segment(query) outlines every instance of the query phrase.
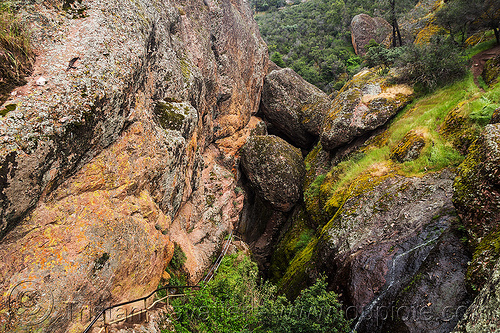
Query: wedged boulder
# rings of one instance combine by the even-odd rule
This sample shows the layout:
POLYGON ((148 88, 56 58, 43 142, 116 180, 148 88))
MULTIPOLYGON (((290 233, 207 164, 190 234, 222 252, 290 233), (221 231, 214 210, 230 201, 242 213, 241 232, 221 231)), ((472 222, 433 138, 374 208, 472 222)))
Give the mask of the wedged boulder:
POLYGON ((241 164, 244 172, 259 197, 270 204, 273 209, 284 212, 290 211, 301 197, 302 193, 302 185, 305 173, 305 168, 302 156, 300 150, 278 137, 271 135, 257 135, 255 136, 250 136, 241 151, 241 164))
POLYGON ((383 125, 400 110, 412 100, 413 89, 406 85, 399 85, 391 84, 389 78, 379 76, 375 70, 364 70, 353 77, 353 79, 347 83, 333 101, 328 115, 324 120, 322 132, 320 138, 323 148, 327 150, 331 150, 348 143, 355 138, 363 135, 383 125))
POLYGON ((350 25, 352 44, 356 54, 362 56, 366 54, 365 46, 369 44, 372 39, 379 44, 383 42, 386 37, 388 36, 392 29, 391 25, 384 19, 379 17, 375 17, 373 18, 366 14, 359 14, 354 16, 350 25))
POLYGON ((305 148, 309 148, 317 139, 321 131, 323 120, 328 113, 331 101, 329 96, 313 85, 307 82, 290 68, 283 68, 285 69, 274 70, 265 77, 262 93, 260 110, 269 122, 285 135, 288 140, 298 147, 305 148))
POLYGON ((469 268, 468 277, 472 285, 480 289, 489 278, 492 268, 500 257, 498 246, 500 231, 500 124, 491 124, 486 126, 482 134, 469 148, 469 153, 458 169, 458 175, 454 183, 453 201, 459 213, 467 233, 469 245, 474 251, 474 256, 469 268))
POLYGON ((380 332, 384 331, 407 332, 448 332, 461 319, 457 316, 452 318, 446 313, 448 322, 444 323, 442 316, 443 310, 469 304, 470 296, 466 290, 465 277, 466 269, 470 256, 455 231, 459 222, 451 199, 454 174, 447 170, 422 177, 403 177, 391 172, 375 170, 357 178, 344 193, 346 201, 339 201, 340 205, 333 218, 327 223, 318 239, 310 243, 292 263, 280 285, 289 294, 293 295, 296 289, 304 283, 313 281, 319 274, 326 273, 331 288, 341 294, 349 319, 356 319, 353 329, 359 332, 380 332), (417 311, 416 317, 407 311, 417 311), (413 301, 409 310, 409 300, 413 301))

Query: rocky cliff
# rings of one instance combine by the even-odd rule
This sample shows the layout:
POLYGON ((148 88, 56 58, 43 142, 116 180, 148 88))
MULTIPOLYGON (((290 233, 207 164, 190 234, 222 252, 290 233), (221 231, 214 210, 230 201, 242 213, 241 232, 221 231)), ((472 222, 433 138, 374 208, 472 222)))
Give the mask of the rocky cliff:
POLYGON ((3 328, 12 332, 36 321, 44 332, 80 331, 87 321, 71 319, 66 308, 95 310, 108 304, 145 295, 156 288, 177 244, 187 257, 184 268, 187 279, 195 283, 210 263, 223 238, 239 219, 244 195, 237 190, 237 151, 257 121, 251 117, 258 111, 263 79, 267 69, 267 49, 260 36, 249 9, 242 1, 168 1, 158 0, 122 1, 20 1, 17 8, 23 20, 29 23, 37 58, 26 85, 15 89, 7 103, 10 111, 0 121, 0 252, 2 256, 0 284, 4 306, 0 312, 3 328), (28 319, 8 307, 16 307, 10 296, 31 280, 50 300, 51 311, 28 319))

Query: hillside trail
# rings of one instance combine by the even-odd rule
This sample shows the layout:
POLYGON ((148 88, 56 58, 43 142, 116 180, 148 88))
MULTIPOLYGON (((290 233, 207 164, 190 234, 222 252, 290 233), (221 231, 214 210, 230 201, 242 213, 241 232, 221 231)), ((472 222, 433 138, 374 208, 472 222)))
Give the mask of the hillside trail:
POLYGON ((474 83, 481 89, 482 89, 479 83, 478 78, 482 73, 484 68, 484 66, 487 60, 494 57, 499 54, 500 54, 500 45, 497 45, 492 48, 479 53, 476 55, 472 57, 472 71, 474 78, 474 83))

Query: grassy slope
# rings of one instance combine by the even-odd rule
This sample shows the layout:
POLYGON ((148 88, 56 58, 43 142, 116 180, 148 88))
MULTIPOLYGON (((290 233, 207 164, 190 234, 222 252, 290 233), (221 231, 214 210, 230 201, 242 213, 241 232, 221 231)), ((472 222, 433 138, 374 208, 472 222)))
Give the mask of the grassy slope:
POLYGON ((494 110, 500 106, 500 83, 483 91, 474 84, 472 75, 468 74, 463 80, 442 88, 426 96, 418 98, 395 117, 384 132, 368 141, 363 147, 344 161, 333 167, 325 174, 320 175, 305 190, 305 205, 308 212, 312 217, 320 211, 327 214, 309 245, 297 252, 280 282, 281 286, 303 282, 297 280, 296 276, 302 276, 303 271, 311 257, 319 235, 326 231, 328 223, 345 201, 352 195, 361 190, 365 179, 380 177, 395 172, 404 176, 420 176, 447 168, 455 168, 464 160, 468 148, 479 132, 489 121, 494 110), (390 155, 407 133, 413 130, 421 134, 426 143, 417 159, 402 163, 391 160, 390 155))

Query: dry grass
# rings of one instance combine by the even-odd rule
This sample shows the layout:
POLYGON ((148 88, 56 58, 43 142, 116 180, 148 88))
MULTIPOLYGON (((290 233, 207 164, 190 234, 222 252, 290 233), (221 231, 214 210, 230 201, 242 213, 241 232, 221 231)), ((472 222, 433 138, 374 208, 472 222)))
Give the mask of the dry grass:
POLYGON ((24 78, 29 73, 34 61, 34 53, 30 45, 29 33, 24 25, 20 21, 11 8, 8 3, 1 3, 0 6, 0 106, 7 98, 9 93, 14 87, 25 83, 24 78))

